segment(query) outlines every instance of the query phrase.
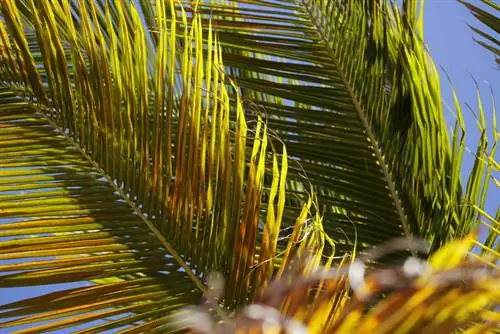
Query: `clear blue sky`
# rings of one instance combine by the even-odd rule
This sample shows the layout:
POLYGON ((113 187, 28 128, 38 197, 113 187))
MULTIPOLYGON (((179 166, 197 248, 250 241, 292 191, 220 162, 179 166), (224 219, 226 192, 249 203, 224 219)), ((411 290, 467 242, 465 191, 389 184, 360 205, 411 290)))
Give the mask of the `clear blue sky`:
MULTIPOLYGON (((427 0, 425 4, 425 40, 438 67, 443 67, 451 77, 454 86, 458 93, 461 102, 476 107, 476 92, 472 76, 478 81, 483 95, 488 119, 492 119, 491 100, 490 90, 493 89, 496 100, 500 105, 500 71, 496 70, 494 59, 491 53, 487 51, 473 41, 471 31, 467 23, 481 26, 472 16, 465 7, 453 0, 427 0)), ((68 284, 61 284, 60 286, 46 287, 41 288, 33 287, 25 289, 7 292, 0 289, 3 304, 9 302, 52 291, 76 286, 68 284)), ((478 136, 473 115, 468 111, 464 111, 464 116, 469 130, 467 144, 474 151, 478 136)), ((500 196, 500 190, 493 183, 490 187, 489 199, 486 210, 494 215, 498 207, 500 196)), ((453 107, 451 90, 447 81, 442 79, 443 100, 453 107)), ((453 117, 451 112, 445 109, 445 115, 451 127, 453 123, 453 117)), ((473 158, 469 155, 464 157, 470 162, 466 165, 470 168, 473 158)), ((56 333, 69 333, 68 329, 56 333)), ((479 3, 479 0, 470 0, 474 3, 479 3)), ((461 174, 465 177, 467 171, 461 174)), ((0 333, 6 333, 0 329, 0 333)))

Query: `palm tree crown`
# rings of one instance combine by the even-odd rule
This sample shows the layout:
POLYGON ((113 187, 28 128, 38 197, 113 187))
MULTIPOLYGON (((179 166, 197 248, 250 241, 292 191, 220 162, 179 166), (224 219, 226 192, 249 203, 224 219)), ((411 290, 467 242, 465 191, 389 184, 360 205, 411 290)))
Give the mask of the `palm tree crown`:
MULTIPOLYGON (((404 0, 401 6, 386 0, 339 1, 335 0, 136 1, 122 0, 3 0, 0 4, 0 261, 0 288, 11 288, 79 282, 83 284, 0 305, 0 327, 32 334, 84 325, 83 333, 118 329, 126 333, 162 333, 188 325, 178 312, 214 294, 207 284, 208 275, 216 270, 226 277, 221 302, 212 305, 217 316, 224 318, 226 309, 238 309, 254 300, 265 299, 271 280, 290 283, 290 273, 305 276, 354 262, 361 256, 370 267, 400 263, 401 251, 375 260, 368 257, 372 246, 398 238, 404 241, 403 254, 417 256, 422 250, 414 240, 426 240, 430 246, 422 255, 440 270, 432 279, 466 266, 464 257, 477 243, 479 262, 497 270, 499 213, 494 217, 483 210, 492 171, 499 166, 494 160, 497 136, 488 144, 486 114, 479 108, 480 140, 474 156, 475 165, 465 183, 459 179, 465 147, 465 126, 458 101, 456 105, 457 120, 454 130, 448 134, 442 112, 439 77, 423 43, 422 1, 404 0), (467 236, 481 224, 489 229, 484 243, 467 236), (454 253, 450 245, 461 250, 449 265, 443 262, 454 253)), ((334 279, 322 276, 283 298, 282 314, 302 320, 315 332, 354 330, 350 321, 364 312, 341 313, 350 298, 348 274, 340 269, 334 279), (314 306, 310 314, 298 307, 310 301, 296 297, 306 290, 314 306)), ((466 315, 447 314, 456 323, 467 324, 478 310, 490 308, 495 296, 496 271, 482 282, 466 278, 475 294, 466 315)), ((407 284, 420 292, 425 283, 407 284)), ((451 291, 456 281, 442 285, 451 291)), ((452 290, 465 296, 468 289, 452 290)), ((360 332, 372 330, 364 324, 360 332)))

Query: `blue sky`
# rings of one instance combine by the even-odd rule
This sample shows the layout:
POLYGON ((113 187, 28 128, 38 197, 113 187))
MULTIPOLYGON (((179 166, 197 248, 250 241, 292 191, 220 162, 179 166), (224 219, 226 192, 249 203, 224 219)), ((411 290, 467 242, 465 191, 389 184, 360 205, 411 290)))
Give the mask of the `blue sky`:
MULTIPOLYGON (((500 73, 496 68, 493 55, 473 41, 471 31, 467 23, 480 26, 464 6, 460 5, 456 0, 427 0, 425 6, 425 39, 438 68, 444 68, 449 74, 462 103, 467 103, 476 109, 476 91, 472 77, 476 79, 479 84, 484 99, 485 109, 490 120, 491 118, 491 99, 490 90, 493 89, 496 100, 500 103, 500 73)), ((12 301, 51 291, 46 287, 41 288, 31 287, 15 293, 2 292, 2 302, 6 303, 12 301)), ((464 108, 464 117, 469 128, 467 144, 473 151, 478 138, 478 132, 475 127, 475 122, 473 114, 464 108)), ((493 183, 490 187, 489 200, 487 204, 487 211, 494 214, 498 207, 500 196, 500 190, 493 183)), ((446 79, 442 79, 442 94, 444 102, 453 107, 453 102, 450 87, 446 79)), ((451 127, 454 122, 452 112, 444 108, 445 116, 451 127)), ((465 165, 470 169, 473 156, 469 155, 464 158, 470 162, 465 165)), ((77 286, 75 285, 64 284, 53 288, 59 289, 77 286)), ((461 175, 465 178, 467 171, 467 167, 461 175)), ((70 331, 64 330, 57 333, 67 333, 70 331)), ((479 0, 470 0, 474 3, 479 3, 479 0)), ((5 333, 1 328, 0 333, 5 333)))

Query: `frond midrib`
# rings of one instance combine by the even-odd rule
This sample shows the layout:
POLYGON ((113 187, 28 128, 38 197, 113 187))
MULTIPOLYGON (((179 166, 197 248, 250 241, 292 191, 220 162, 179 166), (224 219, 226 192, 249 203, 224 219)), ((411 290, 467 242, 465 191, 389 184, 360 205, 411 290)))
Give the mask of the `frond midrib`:
POLYGON ((326 37, 330 34, 324 29, 328 29, 328 25, 321 25, 319 18, 315 17, 310 8, 309 1, 301 0, 299 1, 306 9, 311 21, 316 29, 316 32, 323 46, 327 51, 326 53, 338 72, 344 86, 352 100, 354 106, 359 120, 364 130, 374 152, 379 166, 382 171, 389 190, 394 202, 398 216, 407 237, 411 237, 411 230, 409 226, 403 205, 398 193, 388 165, 384 158, 383 154, 377 144, 378 140, 370 124, 361 102, 357 97, 355 92, 356 90, 349 81, 337 57, 337 53, 335 49, 331 47, 331 41, 326 37))
MULTIPOLYGON (((198 277, 194 275, 190 267, 185 262, 179 254, 174 248, 166 239, 156 226, 146 217, 142 211, 129 197, 122 188, 112 181, 112 177, 107 174, 78 144, 74 142, 73 138, 67 134, 59 131, 59 134, 64 137, 67 142, 84 157, 85 161, 92 165, 94 169, 101 177, 105 178, 108 184, 113 187, 113 188, 125 202, 137 215, 155 236, 158 240, 175 259, 183 269, 200 291, 206 295, 207 291, 205 287, 198 277)), ((53 121, 46 117, 43 118, 55 129, 60 129, 53 121)))

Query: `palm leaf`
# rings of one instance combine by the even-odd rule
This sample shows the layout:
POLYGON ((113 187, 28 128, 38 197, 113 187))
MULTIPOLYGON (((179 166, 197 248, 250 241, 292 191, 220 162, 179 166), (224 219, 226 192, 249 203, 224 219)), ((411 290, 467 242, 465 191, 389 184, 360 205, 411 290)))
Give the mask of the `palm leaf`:
MULTIPOLYGON (((485 271, 481 264, 467 259, 467 255, 477 236, 472 235, 463 240, 451 242, 431 256, 428 262, 409 257, 403 266, 389 267, 369 272, 361 259, 350 265, 343 264, 338 268, 313 272, 296 276, 291 281, 283 280, 273 282, 271 288, 255 303, 248 306, 224 323, 215 324, 207 313, 198 308, 179 318, 189 322, 192 328, 208 334, 217 333, 266 333, 270 331, 300 333, 385 333, 391 332, 412 333, 425 333, 429 331, 443 333, 463 332, 468 333, 490 332, 497 328, 499 321, 498 312, 493 311, 500 296, 498 290, 498 271, 485 271), (338 290, 346 287, 346 273, 351 278, 351 282, 358 281, 355 287, 355 295, 349 300, 340 300, 336 298, 338 290), (331 312, 329 305, 339 303, 344 304, 336 307, 337 312, 331 312), (320 296, 313 299, 308 300, 308 296, 320 296), (382 293, 385 297, 379 298, 382 293)), ((383 246, 371 252, 384 252, 383 246)))
MULTIPOLYGON (((36 332, 70 328, 82 323, 90 331, 117 329, 130 333, 161 332, 184 327, 184 322, 171 314, 211 293, 203 286, 209 272, 217 269, 227 278, 223 306, 235 307, 260 296, 272 277, 288 279, 286 268, 297 266, 301 276, 313 272, 324 262, 326 271, 333 263, 335 252, 350 253, 358 240, 365 247, 398 236, 417 235, 433 242, 434 249, 453 237, 466 234, 484 218, 492 218, 483 210, 489 177, 495 164, 487 147, 486 122, 480 109, 482 135, 474 167, 464 192, 459 179, 464 131, 460 110, 451 148, 440 110, 438 77, 420 42, 422 22, 414 1, 404 1, 403 11, 384 2, 264 1, 236 1, 221 4, 168 2, 90 1, 9 0, 1 2, 0 39, 0 214, 0 256, 8 262, 1 266, 0 287, 17 287, 64 282, 86 282, 92 285, 61 290, 0 306, 1 327, 36 332), (303 265, 294 257, 313 253, 312 260, 303 265)), ((326 302, 318 292, 313 300, 325 302, 312 316, 339 314, 349 295, 346 279, 326 302)), ((486 242, 480 243, 486 253, 495 253, 497 216, 486 242)), ((284 313, 296 310, 290 303, 284 313)), ((214 311, 224 317, 218 304, 214 311)))
MULTIPOLYGON (((71 327, 83 322, 93 331, 134 326, 130 332, 161 331, 172 322, 170 314, 181 307, 198 301, 205 289, 201 281, 210 270, 219 270, 230 276, 235 289, 227 293, 228 306, 237 303, 254 294, 255 284, 249 276, 259 272, 259 282, 264 285, 272 276, 275 266, 287 262, 286 256, 277 256, 287 249, 289 254, 299 242, 277 245, 283 210, 287 157, 284 148, 280 159, 269 149, 267 127, 261 120, 247 126, 240 102, 234 110, 230 108, 219 46, 211 37, 202 45, 200 20, 194 15, 191 27, 178 28, 157 14, 159 27, 153 56, 146 54, 149 32, 145 29, 135 5, 124 2, 72 2, 7 1, 2 3, 2 65, 0 141, 1 155, 0 193, 2 258, 9 262, 1 267, 0 286, 6 288, 55 283, 91 281, 93 286, 69 289, 1 305, 2 327, 30 325, 26 332, 38 332, 71 327), (270 265, 256 271, 251 269, 259 258, 270 265), (259 217, 266 217, 262 240, 259 231, 259 217), (92 324, 93 319, 112 318, 105 324, 92 324), (264 178, 267 169, 272 171, 271 178, 264 178), (270 200, 261 201, 268 192, 270 200)), ((297 223, 300 227, 308 217, 309 202, 297 223)), ((158 13, 162 13, 168 3, 160 1, 156 3, 158 13)), ((314 239, 307 244, 313 248, 322 239, 314 239)), ((179 13, 179 20, 186 20, 184 13, 179 13)))
POLYGON ((23 331, 34 333, 73 326, 94 319, 115 316, 120 318, 120 322, 107 324, 106 329, 151 318, 161 318, 169 322, 168 314, 180 306, 199 300, 200 292, 193 282, 144 222, 116 192, 116 187, 101 178, 103 174, 85 159, 84 155, 42 116, 31 103, 22 100, 12 92, 2 89, 1 95, 2 106, 0 114, 1 175, 0 180, 0 207, 2 223, 0 227, 0 250, 2 259, 0 285, 2 289, 24 286, 34 286, 83 281, 102 280, 102 284, 85 285, 1 305, 1 319, 15 319, 0 324, 1 328, 28 325, 23 331), (138 313, 137 317, 130 317, 131 312, 138 313), (43 325, 48 319, 53 321, 43 325))
MULTIPOLYGON (((243 104, 248 111, 248 117, 259 115, 266 118, 270 128, 285 142, 289 156, 293 158, 288 175, 288 194, 303 199, 308 196, 309 182, 316 187, 321 212, 325 214, 325 229, 336 242, 338 250, 349 251, 356 239, 363 248, 402 235, 414 235, 433 241, 433 251, 452 237, 462 236, 478 223, 478 212, 464 207, 478 204, 478 197, 464 193, 460 180, 461 159, 455 159, 463 148, 460 137, 465 129, 461 124, 451 140, 458 145, 450 147, 441 105, 438 74, 422 43, 423 17, 416 1, 404 1, 401 9, 395 3, 383 1, 257 1, 235 1, 205 2, 194 5, 212 25, 220 39, 227 70, 240 89, 243 104)), ((481 178, 474 178, 468 192, 482 187, 481 178)), ((140 2, 144 12, 155 13, 155 9, 146 2, 140 2)), ((293 213, 294 202, 290 200, 290 209, 293 213)), ((482 149, 488 145, 482 141, 482 149)))
POLYGON ((489 0, 480 0, 485 6, 484 10, 480 6, 474 5, 468 2, 459 0, 459 2, 468 8, 475 17, 487 27, 493 31, 487 33, 483 30, 470 26, 475 33, 483 39, 477 41, 477 43, 490 51, 494 54, 497 64, 500 64, 500 40, 496 37, 500 32, 500 18, 496 14, 500 9, 499 5, 489 0), (493 13, 491 13, 485 9, 488 8, 492 9, 493 13))

